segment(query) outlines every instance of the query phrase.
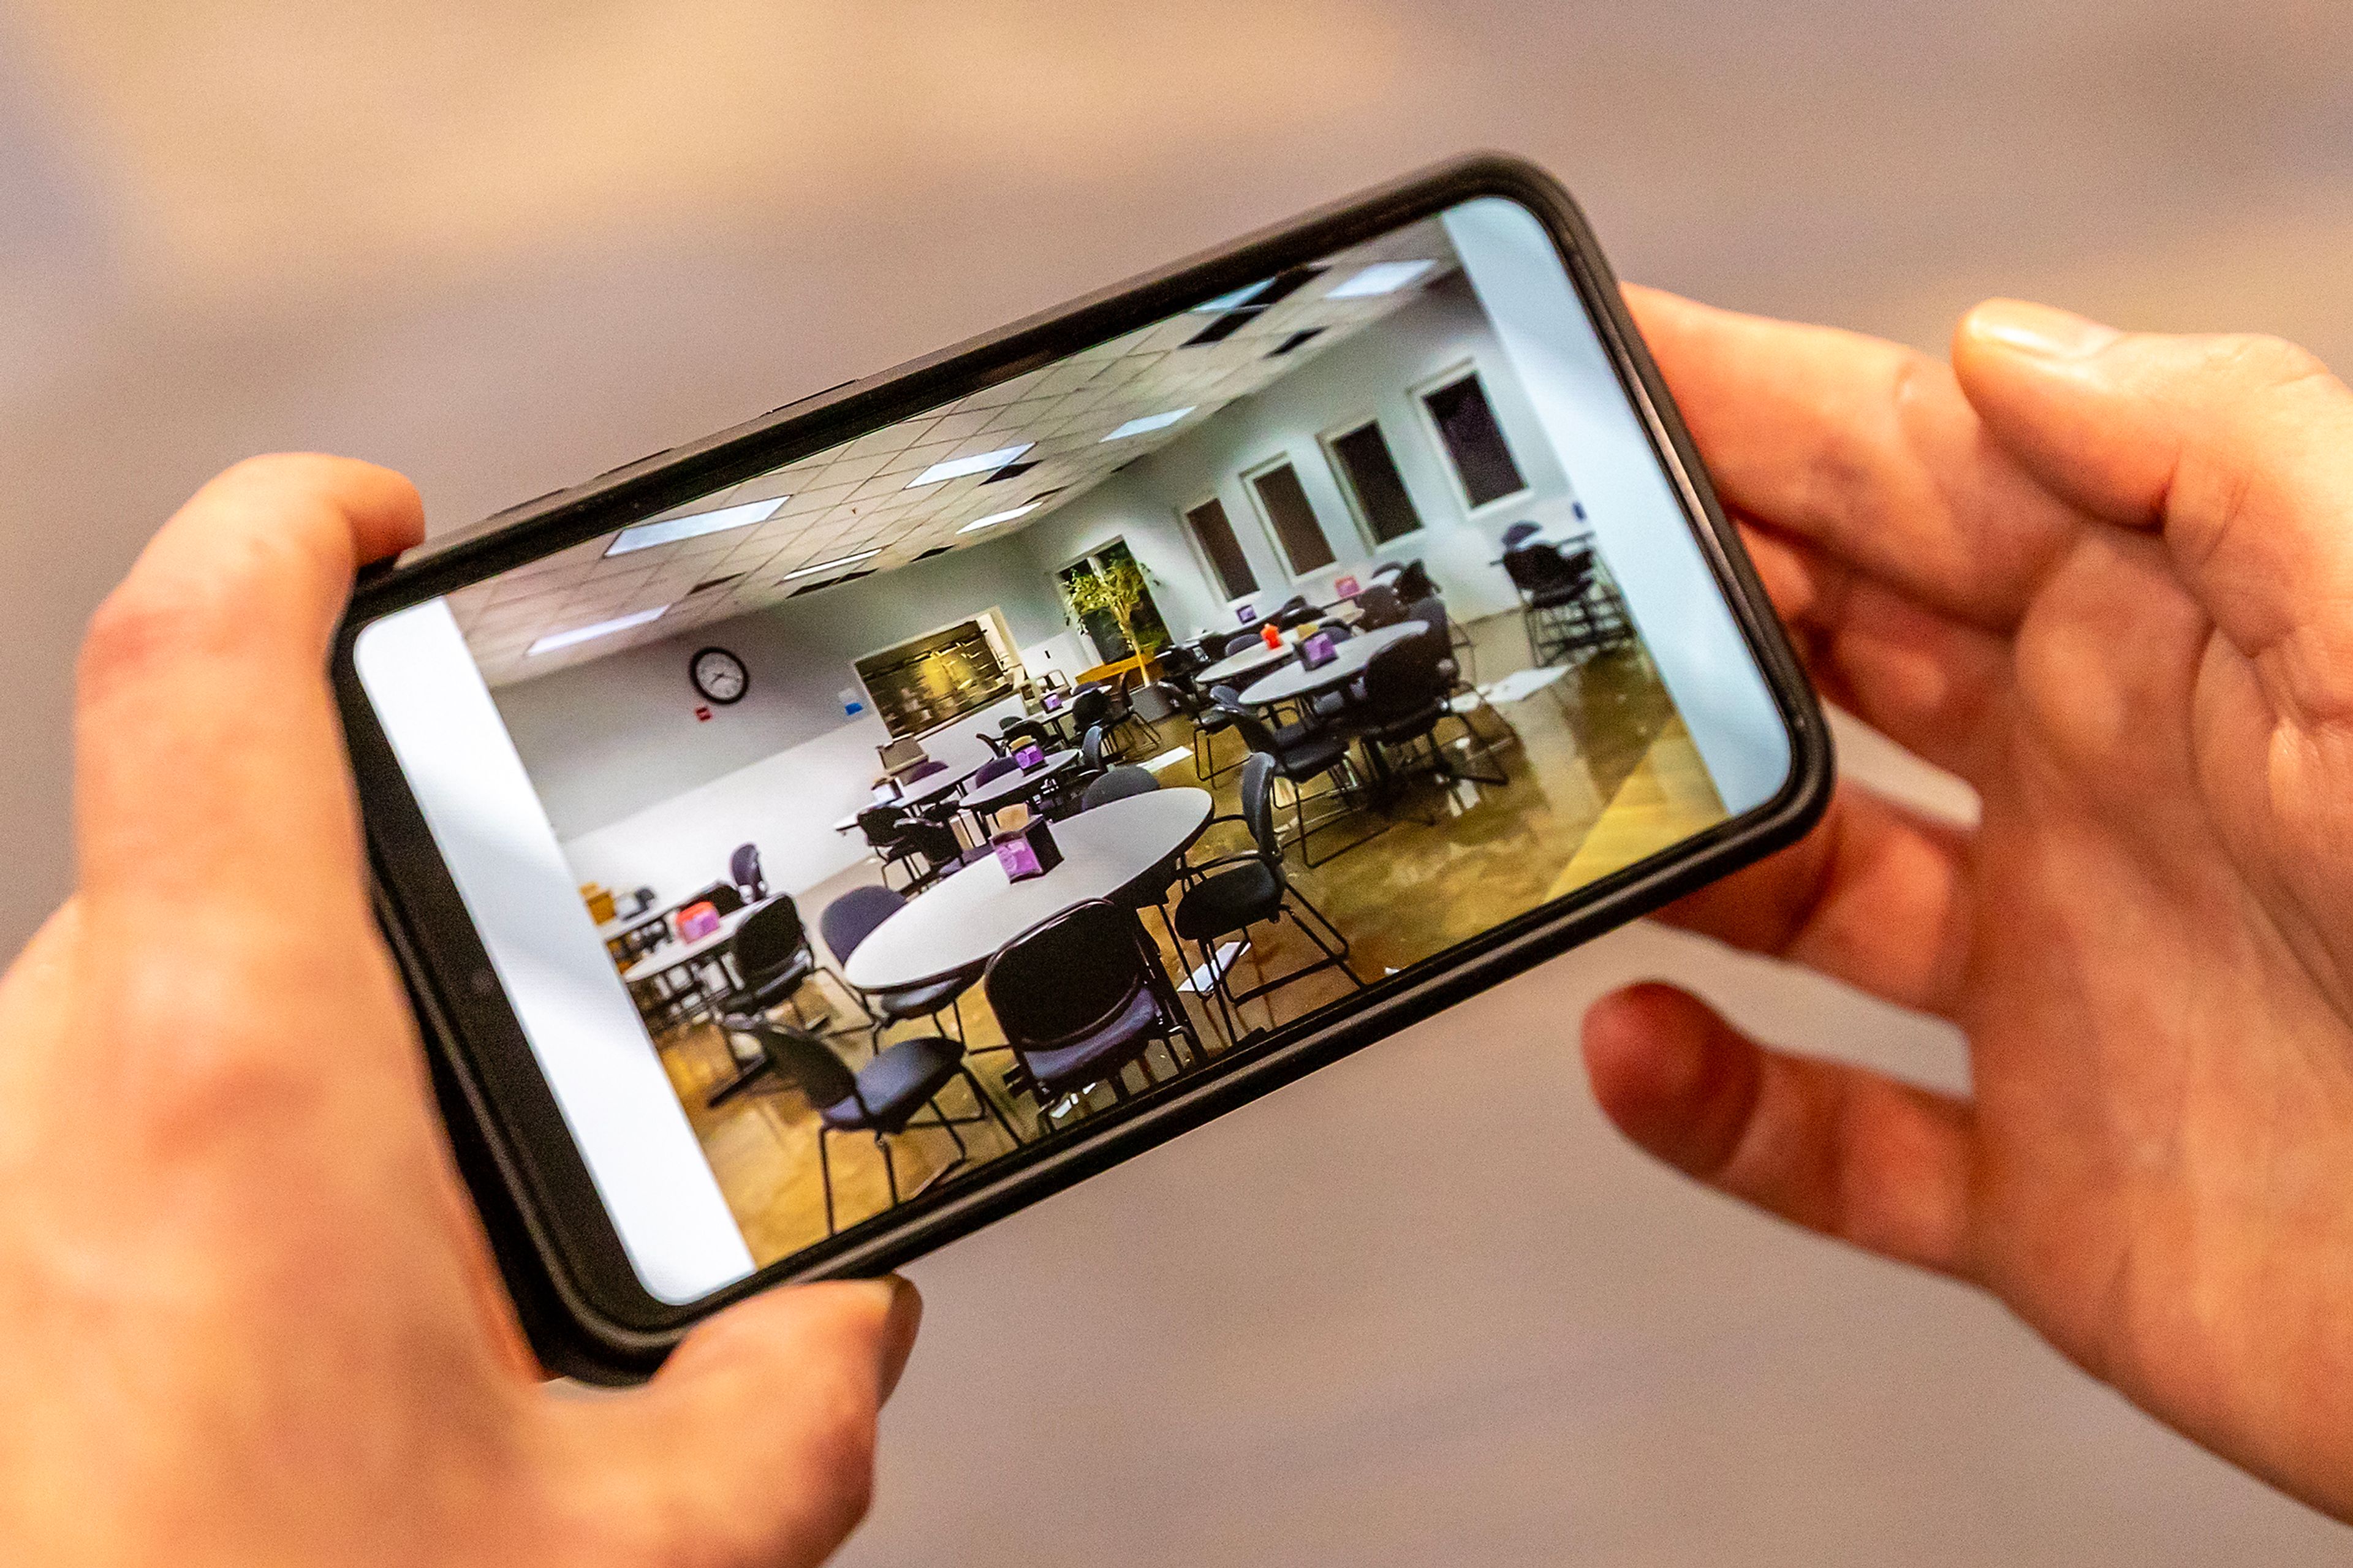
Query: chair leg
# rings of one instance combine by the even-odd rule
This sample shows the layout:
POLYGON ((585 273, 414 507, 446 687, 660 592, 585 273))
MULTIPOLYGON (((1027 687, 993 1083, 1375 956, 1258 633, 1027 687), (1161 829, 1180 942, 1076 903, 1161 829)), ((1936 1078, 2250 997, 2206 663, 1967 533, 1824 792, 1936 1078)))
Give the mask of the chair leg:
POLYGON ((876 1144, 881 1154, 886 1170, 886 1179, 891 1197, 892 1207, 898 1206, 902 1201, 895 1175, 895 1163, 890 1144, 885 1135, 876 1131, 873 1135, 876 1144))
POLYGON ((829 1156, 828 1146, 828 1130, 820 1125, 818 1134, 822 1186, 828 1237, 838 1234, 833 1194, 830 1181, 829 1156))
POLYGON ((1286 888, 1287 897, 1322 925, 1338 945, 1336 953, 1324 944, 1305 921, 1299 921, 1302 930, 1333 958, 1358 990, 1364 989, 1366 983, 1356 973, 1348 961, 1352 953, 1352 946, 1345 932, 1296 886, 1290 886, 1286 888))
POLYGON ((976 1102, 986 1113, 996 1121, 1016 1149, 1025 1145, 1003 1110, 984 1090, 976 1077, 971 1073, 968 1068, 959 1064, 958 1072, 966 1083, 976 1102))

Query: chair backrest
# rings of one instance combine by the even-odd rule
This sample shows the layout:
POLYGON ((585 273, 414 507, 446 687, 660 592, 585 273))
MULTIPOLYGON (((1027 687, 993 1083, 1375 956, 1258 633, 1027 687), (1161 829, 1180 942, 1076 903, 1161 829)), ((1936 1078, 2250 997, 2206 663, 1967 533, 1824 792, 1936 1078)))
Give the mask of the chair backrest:
POLYGON ((1279 611, 1273 618, 1278 628, 1286 630, 1321 618, 1323 612, 1301 600, 1287 605, 1279 611))
POLYGON ((1010 721, 1004 727, 1004 736, 1009 750, 1018 750, 1021 746, 1034 743, 1052 750, 1051 738, 1039 721, 1029 718, 1021 718, 1010 721))
POLYGON ((1524 596, 1576 584, 1577 574, 1556 548, 1542 543, 1523 545, 1505 552, 1503 564, 1515 587, 1524 596))
POLYGON ((730 861, 730 876, 734 884, 754 899, 765 896, 765 888, 759 854, 755 845, 746 842, 733 852, 730 861))
POLYGON ((738 973, 748 984, 792 962, 807 945, 807 931, 792 898, 781 895, 754 910, 736 930, 730 943, 738 973))
POLYGON ((715 882, 682 902, 680 908, 689 904, 707 901, 712 904, 716 912, 723 916, 733 913, 744 907, 744 900, 734 884, 728 882, 715 882))
POLYGON ((1138 716, 1155 724, 1170 716, 1180 708, 1181 700, 1173 684, 1164 679, 1148 683, 1137 689, 1131 700, 1131 705, 1138 716))
POLYGON ((1255 645, 1261 643, 1262 639, 1259 634, 1253 632, 1236 635, 1229 638, 1222 650, 1222 657, 1230 657, 1244 651, 1255 645))
POLYGON ((1077 1041, 1109 1024, 1130 1006, 1148 984, 1134 917, 1105 900, 1095 900, 1071 906, 1017 938, 990 961, 984 974, 983 988, 992 1011, 1016 1052, 1044 1050, 1077 1041))
POLYGON ((1357 626, 1364 630, 1373 630, 1395 624, 1406 617, 1403 604, 1391 582, 1374 583, 1363 589, 1357 596, 1358 614, 1357 626))
POLYGON ((1445 697, 1447 684, 1439 666, 1444 644, 1433 645, 1429 637, 1411 637, 1377 651, 1369 662, 1364 675, 1365 696, 1361 709, 1364 721, 1379 726, 1433 712, 1445 697))
POLYGON ((1018 770, 1018 764, 1009 757, 999 755, 983 763, 970 777, 966 787, 982 786, 1018 770))
POLYGON ((819 927, 827 946, 838 963, 845 963, 872 931, 906 904, 903 897, 894 889, 876 885, 863 885, 850 889, 826 906, 820 914, 819 927))
POLYGON ((1082 797, 1082 809, 1091 809, 1106 803, 1156 791, 1161 787, 1156 778, 1144 768, 1131 765, 1113 766, 1086 786, 1082 797))
POLYGON ((1262 720, 1238 702, 1220 702, 1220 706, 1228 712, 1233 725, 1254 754, 1261 754, 1279 759, 1280 752, 1272 731, 1262 720))
POLYGON ((902 836, 903 808, 892 805, 871 805, 860 810, 855 816, 858 827, 871 848, 887 850, 894 847, 902 836))
POLYGON ((928 759, 910 769, 905 777, 906 782, 914 783, 947 771, 947 763, 936 759, 928 759))
POLYGON ((1240 791, 1240 815, 1256 845, 1261 858, 1268 863, 1280 879, 1282 876, 1282 852, 1274 816, 1271 785, 1276 773, 1273 757, 1255 752, 1243 764, 1240 791))
POLYGON ((902 837, 905 844, 935 865, 944 865, 958 859, 962 847, 954 828, 946 824, 916 817, 907 822, 902 828, 902 837))
POLYGON ((1418 558, 1405 562, 1392 582, 1401 601, 1409 605, 1418 600, 1436 594, 1439 589, 1428 574, 1424 563, 1418 558))
POLYGON ((1211 688, 1210 696, 1213 702, 1219 707, 1233 709, 1240 707, 1238 689, 1229 684, 1220 684, 1211 688))
POLYGON ((1098 723, 1089 727, 1082 739, 1081 748, 1083 766, 1090 770, 1100 769, 1103 765, 1103 755, 1104 742, 1104 725, 1098 723))
POLYGON ((1112 705, 1110 695, 1100 687, 1090 687, 1074 697, 1071 706, 1072 721, 1082 730, 1105 722, 1111 718, 1112 705))
POLYGON ((733 1033, 749 1036, 758 1042, 765 1056, 786 1080, 797 1086, 812 1104, 822 1109, 857 1099, 856 1076, 820 1037, 805 1030, 745 1014, 724 1017, 722 1026, 733 1033))
POLYGON ((1442 652, 1451 647, 1451 623, 1443 600, 1435 594, 1416 601, 1407 606, 1405 619, 1421 621, 1430 629, 1423 635, 1442 652))
POLYGON ((1542 531, 1541 526, 1534 521, 1524 521, 1514 524, 1505 530, 1501 538, 1501 543, 1504 550, 1507 552, 1517 548, 1542 531))
POLYGON ((1008 753, 1008 746, 1002 735, 983 730, 976 731, 976 737, 992 754, 1001 758, 1008 753))

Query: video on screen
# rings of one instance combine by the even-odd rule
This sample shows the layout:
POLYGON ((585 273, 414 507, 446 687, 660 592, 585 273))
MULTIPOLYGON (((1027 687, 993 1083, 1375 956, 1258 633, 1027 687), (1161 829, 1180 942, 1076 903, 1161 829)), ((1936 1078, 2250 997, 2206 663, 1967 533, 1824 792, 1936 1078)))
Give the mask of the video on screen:
POLYGON ((1671 488, 1548 240, 1522 209, 1487 199, 1399 228, 448 596, 447 604, 567 867, 613 987, 626 994, 757 1265, 789 1258, 1296 1030, 1381 982, 1760 804, 1778 783, 1774 720, 1704 570, 1671 488))

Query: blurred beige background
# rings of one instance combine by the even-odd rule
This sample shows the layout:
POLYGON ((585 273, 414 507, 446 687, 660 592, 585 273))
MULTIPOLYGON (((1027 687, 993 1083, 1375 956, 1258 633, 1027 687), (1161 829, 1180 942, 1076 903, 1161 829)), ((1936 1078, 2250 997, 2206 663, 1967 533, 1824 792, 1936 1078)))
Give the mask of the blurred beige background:
MULTIPOLYGON (((1456 151, 1492 144, 1536 156, 1579 193, 1623 274, 1755 310, 1826 319, 1934 346, 1961 307, 1994 291, 2047 298, 2139 326, 2266 328, 2353 363, 2353 10, 2337 0, 1657 1, 1651 5, 1198 0, 1185 6, 612 0, 326 7, 223 0, 20 0, 0 12, 0 949, 13 949, 67 886, 69 662, 81 621, 156 521, 210 470, 253 449, 320 446, 405 468, 445 528, 1456 151)), ((1604 984, 1662 971, 1701 984, 1767 1035, 1957 1082, 1960 1057, 1946 1030, 1659 931, 1637 927, 923 1263, 927 1338, 889 1418, 878 1509, 845 1562, 898 1563, 2295 1563, 2342 1560, 2353 1542, 2152 1426, 2067 1368, 1988 1302, 1756 1220, 1643 1163, 1599 1122, 1575 1065, 1573 1019, 1604 984)), ((1852 736, 1862 770, 1949 802, 1953 791, 1852 736)))

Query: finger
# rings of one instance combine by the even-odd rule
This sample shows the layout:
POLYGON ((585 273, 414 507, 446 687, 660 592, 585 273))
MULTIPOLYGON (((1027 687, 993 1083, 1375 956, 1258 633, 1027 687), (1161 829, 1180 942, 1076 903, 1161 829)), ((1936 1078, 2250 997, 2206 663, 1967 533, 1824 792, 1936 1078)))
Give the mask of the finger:
POLYGON ((902 1371, 921 1320, 921 1301, 912 1284, 894 1279, 784 1288, 733 1307, 692 1333, 647 1390, 592 1410, 593 1442, 622 1473, 607 1474, 600 1491, 633 1500, 624 1511, 659 1534, 625 1560, 769 1565, 815 1564, 833 1552, 864 1515, 871 1494, 877 1416, 902 1371))
POLYGON ((2010 645, 2005 638, 1968 622, 1942 614, 1791 535, 1745 521, 1740 526, 1747 549, 1813 679, 1825 696, 1926 760, 1972 781, 1979 780, 1999 760, 2000 731, 1994 724, 2010 669, 2010 645))
POLYGON ((1595 1095, 1614 1123, 1637 1145, 1696 1179, 1799 1225, 1899 1261, 1967 1278, 1972 1271, 1969 1241, 1969 1111, 1963 1102, 1853 1067, 1767 1050, 1742 1036, 1697 999, 1664 984, 1643 984, 1611 994, 1596 1004, 1584 1021, 1584 1051, 1595 1095))
POLYGON ((348 459, 293 455, 242 462, 206 485, 159 532, 94 618, 81 656, 77 727, 77 811, 82 886, 100 903, 121 895, 171 907, 185 923, 231 902, 302 921, 318 915, 315 900, 332 896, 343 914, 361 899, 358 840, 325 667, 326 649, 358 563, 399 548, 421 536, 421 510, 414 487, 390 471, 348 459))
POLYGON ((1979 420, 1946 365, 1907 348, 1853 333, 1736 315, 1652 290, 1629 288, 1627 299, 1725 504, 1946 615, 2000 631, 2014 626, 2037 580, 2080 523, 1985 438, 1979 420))
POLYGON ((2353 710, 2353 623, 2341 611, 2353 594, 2353 393, 2306 352, 2273 338, 2130 335, 2047 307, 1999 300, 1975 309, 1957 329, 1953 359, 1963 387, 1996 438, 2052 489, 2090 512, 2120 524, 2161 528, 2178 569, 2220 629, 2244 653, 2265 660, 2266 685, 2292 716, 2326 720, 2353 710))
POLYGON ((1970 931, 1969 831, 1923 816, 1851 782, 1841 782, 1820 823, 1799 842, 1681 899, 1661 910, 1662 919, 1743 949, 1784 958, 1901 1006, 1949 1017, 1957 1004, 1968 956, 1970 931))

